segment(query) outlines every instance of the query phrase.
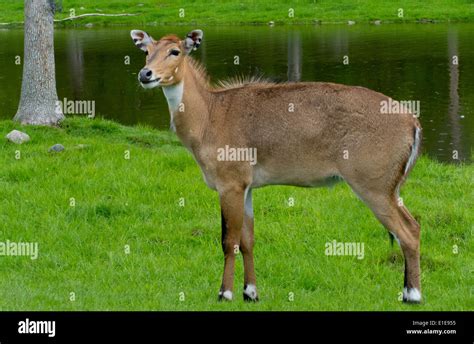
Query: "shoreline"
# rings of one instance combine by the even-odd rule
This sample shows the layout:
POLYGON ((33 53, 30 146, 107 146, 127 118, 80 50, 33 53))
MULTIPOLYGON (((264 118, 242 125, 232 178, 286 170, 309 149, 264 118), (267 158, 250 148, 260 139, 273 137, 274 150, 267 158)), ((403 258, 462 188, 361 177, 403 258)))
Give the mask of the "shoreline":
MULTIPOLYGON (((177 137, 175 133, 167 129, 152 126, 148 124, 139 123, 135 124, 125 124, 113 119, 107 119, 103 117, 97 117, 92 119, 76 115, 68 115, 64 120, 60 122, 58 126, 52 127, 37 125, 23 125, 10 119, 0 119, 0 130, 6 127, 23 131, 27 131, 30 129, 41 132, 42 131, 57 130, 61 131, 68 128, 70 125, 92 129, 97 125, 99 127, 112 127, 124 133, 128 131, 138 134, 155 136, 157 138, 166 140, 168 144, 177 145, 184 149, 184 147, 177 137)), ((437 164, 444 166, 464 167, 474 166, 474 150, 469 158, 451 162, 440 160, 425 152, 420 155, 420 159, 425 159, 437 164)), ((131 143, 134 144, 149 146, 149 142, 143 142, 140 140, 131 143)), ((94 130, 87 136, 94 136, 94 130)), ((7 145, 13 147, 13 143, 7 145)), ((6 132, 2 134, 5 138, 6 132)), ((27 143, 22 146, 27 146, 27 143)))
MULTIPOLYGON (((183 0, 162 0, 158 2, 154 0, 125 0, 119 1, 97 0, 64 0, 58 3, 54 18, 57 23, 67 26, 149 25, 188 26, 196 26, 247 25, 260 26, 272 23, 276 26, 287 25, 315 25, 356 24, 427 23, 474 22, 474 5, 463 0, 440 1, 436 0, 406 0, 402 2, 384 2, 372 0, 344 1, 327 0, 315 2, 304 1, 264 0, 256 2, 251 0, 227 1, 210 0, 194 2, 183 0)), ((12 25, 21 25, 24 20, 24 6, 22 2, 0 0, 0 28, 12 25)))
MULTIPOLYGON (((180 22, 148 22, 148 23, 136 21, 137 22, 129 22, 115 23, 112 21, 87 22, 82 19, 78 21, 63 21, 54 23, 56 28, 89 28, 124 27, 132 25, 140 25, 148 27, 171 26, 191 26, 214 27, 237 26, 251 26, 260 27, 264 26, 275 27, 291 27, 312 26, 337 25, 357 26, 358 25, 371 25, 375 26, 388 25, 419 24, 421 25, 438 24, 465 24, 474 23, 474 20, 447 20, 437 19, 415 20, 406 20, 402 21, 392 20, 369 20, 359 21, 355 20, 337 21, 305 21, 288 23, 283 21, 278 21, 270 23, 258 22, 226 22, 206 24, 197 22, 189 22, 184 23, 180 22)), ((0 29, 23 28, 24 22, 0 23, 0 29)))

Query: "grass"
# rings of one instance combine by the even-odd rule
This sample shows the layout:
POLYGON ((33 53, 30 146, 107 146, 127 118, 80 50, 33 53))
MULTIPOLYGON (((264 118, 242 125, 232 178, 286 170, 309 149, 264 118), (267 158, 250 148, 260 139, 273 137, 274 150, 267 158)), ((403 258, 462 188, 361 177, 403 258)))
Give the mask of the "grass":
MULTIPOLYGON (((274 0, 264 0, 260 1, 246 0, 235 1, 223 0, 194 1, 184 0, 139 0, 133 1, 111 0, 62 0, 62 12, 56 15, 57 19, 65 18, 71 14, 70 10, 74 9, 75 15, 87 13, 126 13, 139 14, 138 16, 109 18, 91 17, 78 20, 71 24, 65 25, 83 25, 87 23, 102 24, 142 24, 161 25, 165 24, 200 25, 244 24, 266 24, 270 21, 280 24, 314 24, 316 20, 325 23, 346 22, 351 19, 360 22, 366 22, 377 20, 392 22, 412 22, 425 19, 430 19, 438 21, 472 21, 474 17, 474 2, 470 0, 409 0, 387 1, 365 0, 298 0, 294 1, 274 0), (398 9, 403 9, 403 16, 399 17, 398 9), (180 15, 180 9, 184 9, 184 17, 180 15), (294 9, 294 16, 290 16, 290 9, 294 9)), ((0 0, 0 22, 23 22, 23 0, 0 0)))
MULTIPOLYGON (((19 146, 3 140, 0 149, 0 241, 39 242, 39 256, 36 261, 26 257, 0 256, 0 310, 474 310, 473 194, 472 189, 474 165, 443 165, 424 157, 420 159, 402 193, 405 203, 422 224, 422 279, 425 302, 417 306, 402 304, 398 299, 403 280, 403 259, 398 246, 390 247, 387 233, 344 183, 329 189, 308 189, 289 187, 271 187, 255 190, 254 201, 256 224, 256 267, 261 301, 256 304, 244 303, 239 296, 232 304, 216 302, 223 264, 220 242, 220 217, 217 194, 205 187, 198 167, 173 134, 144 127, 127 127, 101 119, 70 118, 63 123, 61 128, 23 127, 10 121, 0 121, 0 134, 3 138, 11 129, 23 130, 31 136, 31 141, 19 146), (325 256, 325 243, 333 240, 365 243, 365 258, 325 256), (64 144, 65 150, 59 153, 48 153, 48 148, 55 143, 64 144), (289 196, 295 199, 294 207, 288 207, 289 196), (288 301, 289 292, 294 294, 294 301, 288 301), (458 245, 458 254, 453 253, 453 245, 458 245), (126 150, 130 152, 130 160, 125 159, 126 150), (180 198, 184 198, 184 206, 179 206, 180 198), (179 301, 181 291, 186 298, 179 301), (19 150, 21 159, 14 159, 19 150), (131 253, 125 253, 127 244, 131 253), (76 299, 71 301, 71 291, 76 299)), ((239 255, 236 274, 236 296, 242 293, 242 263, 239 255)))

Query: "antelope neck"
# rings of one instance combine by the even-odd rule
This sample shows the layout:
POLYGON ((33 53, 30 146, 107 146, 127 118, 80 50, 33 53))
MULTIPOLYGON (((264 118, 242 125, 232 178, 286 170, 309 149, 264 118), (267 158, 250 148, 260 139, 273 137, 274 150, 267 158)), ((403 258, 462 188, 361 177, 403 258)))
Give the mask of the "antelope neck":
POLYGON ((200 146, 202 139, 203 132, 207 124, 209 115, 209 105, 211 98, 211 93, 205 77, 202 71, 197 70, 190 58, 186 58, 182 68, 183 77, 178 83, 170 86, 163 86, 163 91, 168 103, 171 120, 171 129, 175 131, 180 139, 186 147, 195 153, 195 149, 200 146))

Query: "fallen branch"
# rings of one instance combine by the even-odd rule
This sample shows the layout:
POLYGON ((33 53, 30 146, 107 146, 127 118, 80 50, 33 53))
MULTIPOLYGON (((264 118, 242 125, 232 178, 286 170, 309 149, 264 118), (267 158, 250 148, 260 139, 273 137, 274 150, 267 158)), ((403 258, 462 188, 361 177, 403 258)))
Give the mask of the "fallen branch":
MULTIPOLYGON (((54 22, 63 22, 65 21, 77 19, 85 17, 100 16, 110 17, 131 16, 136 16, 140 14, 131 14, 127 13, 121 14, 110 14, 94 13, 90 13, 88 14, 83 14, 75 16, 71 16, 63 19, 54 19, 54 22)), ((0 23, 0 26, 17 25, 24 25, 24 22, 13 22, 9 23, 0 23)))
POLYGON ((98 16, 114 17, 125 16, 135 16, 140 14, 131 14, 127 13, 121 14, 110 14, 94 13, 90 13, 88 14, 83 14, 75 16, 71 16, 63 19, 55 19, 54 22, 62 22, 64 21, 77 19, 85 17, 98 16))

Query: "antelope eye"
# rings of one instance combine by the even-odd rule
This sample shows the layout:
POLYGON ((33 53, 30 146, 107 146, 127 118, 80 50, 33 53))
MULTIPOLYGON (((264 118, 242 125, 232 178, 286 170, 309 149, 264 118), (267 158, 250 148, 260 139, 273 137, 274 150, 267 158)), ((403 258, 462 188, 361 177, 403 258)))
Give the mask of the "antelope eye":
POLYGON ((175 49, 171 50, 170 55, 178 56, 180 53, 180 51, 178 50, 173 50, 175 49))

